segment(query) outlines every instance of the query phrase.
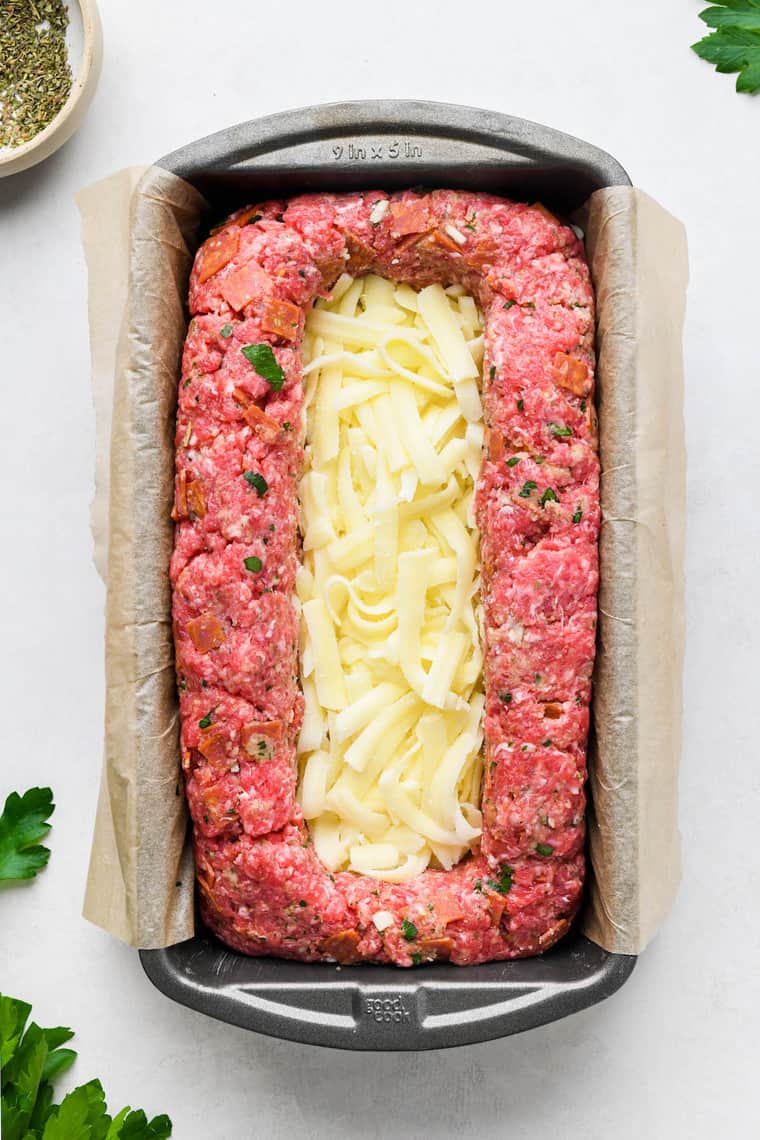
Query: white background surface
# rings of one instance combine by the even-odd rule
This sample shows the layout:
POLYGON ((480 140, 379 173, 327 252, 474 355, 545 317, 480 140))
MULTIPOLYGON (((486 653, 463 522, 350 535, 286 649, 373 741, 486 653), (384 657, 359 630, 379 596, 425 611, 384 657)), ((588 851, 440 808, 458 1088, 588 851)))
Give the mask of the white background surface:
POLYGON ((693 0, 554 0, 468 4, 446 0, 384 4, 209 4, 194 0, 108 0, 102 4, 106 55, 99 91, 80 134, 42 167, 0 182, 0 302, 3 408, 0 415, 2 679, 0 793, 49 782, 57 798, 50 867, 36 884, 0 895, 0 990, 32 1000, 41 1024, 69 1024, 77 1030, 77 1082, 100 1075, 115 1108, 127 1102, 172 1115, 179 1140, 267 1136, 275 1140, 420 1137, 599 1138, 750 1136, 757 1126, 760 1102, 751 1059, 758 1000, 758 619, 760 436, 758 417, 760 100, 734 94, 732 78, 717 76, 687 49, 702 31, 693 0), (623 989, 606 1004, 514 1039, 441 1053, 398 1055, 345 1054, 274 1041, 212 1022, 167 1001, 144 979, 137 956, 79 918, 100 764, 102 713, 102 586, 91 564, 88 512, 92 488, 93 418, 89 389, 85 275, 73 192, 119 167, 147 162, 194 138, 246 118, 312 102, 389 96, 430 98, 490 107, 573 132, 613 152, 640 185, 687 223, 692 271, 686 337, 689 492, 685 736, 681 810, 685 878, 673 913, 623 989))

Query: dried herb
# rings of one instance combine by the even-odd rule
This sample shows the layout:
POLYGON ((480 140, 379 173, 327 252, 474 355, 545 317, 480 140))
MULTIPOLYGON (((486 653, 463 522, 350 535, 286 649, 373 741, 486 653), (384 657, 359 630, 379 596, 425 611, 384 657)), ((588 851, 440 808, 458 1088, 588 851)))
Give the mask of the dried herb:
POLYGON ((0 146, 17 147, 29 141, 49 124, 62 108, 72 90, 72 75, 65 38, 69 18, 67 6, 60 0, 0 0, 0 146))

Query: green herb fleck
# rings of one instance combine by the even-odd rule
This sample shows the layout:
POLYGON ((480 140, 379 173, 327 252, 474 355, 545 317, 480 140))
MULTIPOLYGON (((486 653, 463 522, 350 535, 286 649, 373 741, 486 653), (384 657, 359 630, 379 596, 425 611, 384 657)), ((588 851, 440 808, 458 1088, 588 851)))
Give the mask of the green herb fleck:
POLYGON ((551 845, 542 843, 538 843, 536 846, 536 852, 540 855, 545 857, 549 857, 554 853, 554 849, 551 845))
POLYGON ((223 326, 220 330, 220 336, 226 339, 230 337, 232 333, 232 325, 228 323, 223 326))
POLYGON ((285 375, 283 370, 277 362, 272 349, 270 345, 261 343, 242 346, 241 352, 259 375, 268 382, 274 390, 279 390, 283 387, 285 375))
POLYGON ((243 561, 245 569, 253 573, 257 573, 261 571, 262 567, 262 560, 256 556, 245 557, 243 561))
POLYGON ((199 729, 206 729, 210 727, 213 722, 213 715, 218 706, 215 706, 209 710, 199 722, 199 729))
POLYGON ((551 501, 555 502, 559 502, 559 498, 553 488, 547 487, 540 498, 540 503, 542 507, 545 507, 547 503, 551 501))
POLYGON ((574 513, 572 517, 572 521, 575 525, 581 522, 583 514, 583 509, 579 506, 574 513))
POLYGON ((519 492, 519 496, 526 499, 530 497, 531 492, 537 489, 537 483, 532 480, 526 480, 522 488, 519 492))
POLYGON ((268 484, 265 478, 260 473, 250 470, 244 473, 243 477, 249 484, 253 488, 257 491, 259 497, 262 497, 266 492, 268 488, 268 484))
POLYGON ((479 878, 474 881, 473 890, 475 892, 482 893, 482 880, 479 878))
POLYGON ((499 694, 499 699, 501 703, 508 704, 512 702, 512 692, 503 692, 499 694))
POLYGON ((542 742, 542 747, 550 747, 553 745, 553 741, 551 739, 547 739, 543 741, 542 742))
POLYGON ((287 431, 288 432, 292 431, 292 424, 288 421, 284 421, 282 427, 283 425, 283 430, 287 431))
POLYGON ((491 380, 494 380, 496 375, 496 368, 495 364, 490 366, 489 375, 491 380))
POLYGON ((423 956, 421 952, 413 952, 411 955, 411 960, 413 965, 417 966, 423 963, 423 956))
POLYGON ((509 458, 506 462, 507 462, 507 466, 511 468, 515 466, 520 462, 520 456, 514 456, 509 458))
POLYGON ((418 937, 418 929, 414 923, 407 918, 404 918, 402 922, 402 932, 403 936, 406 941, 412 941, 418 937))
POLYGON ((260 213, 256 213, 250 217, 246 223, 246 225, 251 225, 256 223, 262 219, 263 215, 260 213))
POLYGON ((503 309, 508 310, 512 308, 516 303, 514 300, 507 300, 503 305, 503 309))
POLYGON ((546 424, 552 435, 560 438, 573 436, 572 429, 564 425, 563 425, 550 421, 546 424))
POLYGON ((587 403, 585 399, 583 399, 580 403, 580 412, 585 413, 587 407, 587 403))
POLYGON ((528 309, 535 310, 536 306, 534 301, 530 301, 522 303, 522 307, 528 309))
POLYGON ((308 906, 307 900, 300 899, 298 903, 299 907, 304 908, 308 906))
POLYGON ((512 886, 513 880, 514 869, 507 865, 502 865, 500 869, 500 876, 498 880, 486 879, 486 886, 494 892, 504 895, 508 894, 512 886))
POLYGON ((472 223, 467 221, 463 227, 474 232, 476 231, 476 226, 472 223))
POLYGON ((524 410, 524 400, 521 398, 516 401, 517 410, 521 412, 525 411, 524 410))

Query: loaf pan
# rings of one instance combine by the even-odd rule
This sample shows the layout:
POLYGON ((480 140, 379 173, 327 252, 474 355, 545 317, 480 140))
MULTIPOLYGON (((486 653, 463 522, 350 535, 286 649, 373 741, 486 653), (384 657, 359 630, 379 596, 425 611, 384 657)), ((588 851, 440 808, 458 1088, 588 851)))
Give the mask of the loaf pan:
MULTIPOLYGON (((196 937, 165 949, 141 951, 142 967, 158 989, 182 1004, 241 1027, 302 1043, 361 1050, 415 1050, 456 1046, 507 1036, 560 1018, 607 998, 626 981, 635 966, 636 957, 609 953, 575 931, 542 957, 468 967, 434 964, 409 970, 380 966, 343 966, 248 958, 227 949, 199 925, 196 937)), ((237 125, 191 144, 162 158, 157 165, 188 181, 205 196, 214 219, 247 202, 311 191, 426 186, 487 191, 532 202, 537 200, 567 216, 600 187, 631 184, 626 172, 610 155, 578 139, 528 121, 478 109, 429 102, 377 101, 326 105, 290 111, 237 125)))

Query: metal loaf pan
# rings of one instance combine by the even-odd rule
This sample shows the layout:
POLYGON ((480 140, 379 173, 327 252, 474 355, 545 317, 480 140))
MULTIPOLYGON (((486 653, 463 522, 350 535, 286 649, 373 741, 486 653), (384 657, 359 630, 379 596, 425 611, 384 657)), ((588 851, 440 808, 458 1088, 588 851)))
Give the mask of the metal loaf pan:
MULTIPOLYGON (((232 1024, 290 1040, 339 1048, 373 1050, 415 1050, 463 1045, 513 1034, 559 1018, 605 999, 623 984, 634 968, 636 957, 610 954, 575 931, 542 957, 462 968, 440 963, 406 970, 394 967, 305 964, 275 959, 246 959, 202 931, 192 939, 166 949, 140 952, 143 966, 152 983, 174 1000, 232 1024)), ((191 144, 161 159, 157 164, 193 184, 209 201, 214 219, 239 205, 268 196, 290 196, 303 191, 434 186, 483 190, 530 201, 540 200, 563 215, 576 209, 599 187, 631 184, 626 172, 610 155, 582 141, 534 123, 483 110, 431 102, 379 101, 327 105, 290 111, 237 125, 191 144)))

